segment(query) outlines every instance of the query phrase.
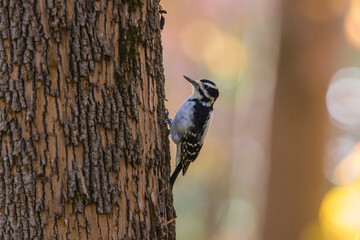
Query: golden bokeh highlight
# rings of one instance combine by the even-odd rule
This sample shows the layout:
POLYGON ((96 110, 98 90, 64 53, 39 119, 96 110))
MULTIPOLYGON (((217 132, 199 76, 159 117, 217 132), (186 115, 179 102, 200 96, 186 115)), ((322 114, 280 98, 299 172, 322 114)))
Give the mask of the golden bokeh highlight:
POLYGON ((299 238, 299 240, 326 240, 324 237, 324 235, 320 224, 318 220, 317 220, 308 224, 301 232, 299 238))
POLYGON ((320 214, 320 222, 324 232, 325 239, 330 240, 359 240, 360 236, 360 181, 348 185, 334 188, 327 193, 321 205, 320 214))
POLYGON ((348 184, 357 179, 360 177, 360 143, 358 143, 351 152, 351 153, 344 158, 336 167, 333 172, 333 178, 335 182, 341 185, 348 184))
POLYGON ((204 20, 198 20, 191 23, 184 28, 180 35, 181 45, 183 50, 187 57, 188 57, 193 61, 200 63, 203 61, 203 57, 204 47, 207 42, 212 39, 221 34, 221 31, 215 25, 208 21, 204 20))
POLYGON ((181 32, 181 45, 184 52, 190 59, 198 63, 204 63, 210 72, 212 74, 216 77, 225 80, 231 80, 237 78, 244 68, 246 61, 246 53, 244 48, 239 39, 232 35, 222 31, 216 26, 210 22, 205 20, 199 20, 191 23, 181 32))
POLYGON ((211 73, 215 75, 216 77, 224 79, 232 79, 237 78, 245 66, 246 60, 245 54, 245 50, 243 46, 239 40, 232 36, 228 34, 223 33, 210 40, 205 46, 204 51, 204 59, 207 66, 211 73))
POLYGON ((360 49, 360 0, 352 0, 350 6, 349 10, 345 18, 344 25, 344 29, 347 39, 351 45, 359 49, 360 49))

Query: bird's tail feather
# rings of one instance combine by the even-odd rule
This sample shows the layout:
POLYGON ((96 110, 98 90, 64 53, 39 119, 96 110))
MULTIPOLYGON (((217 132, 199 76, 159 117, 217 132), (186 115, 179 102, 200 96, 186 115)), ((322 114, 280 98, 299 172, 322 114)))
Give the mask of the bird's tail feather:
POLYGON ((177 167, 179 165, 181 158, 180 160, 181 154, 181 143, 178 143, 177 146, 176 157, 176 161, 175 162, 177 167))
POLYGON ((172 175, 171 174, 170 183, 171 188, 172 188, 175 181, 182 168, 181 159, 181 143, 177 144, 176 161, 176 167, 172 175))
POLYGON ((176 179, 182 168, 182 164, 180 163, 178 164, 177 165, 172 175, 171 174, 170 182, 171 190, 176 179))

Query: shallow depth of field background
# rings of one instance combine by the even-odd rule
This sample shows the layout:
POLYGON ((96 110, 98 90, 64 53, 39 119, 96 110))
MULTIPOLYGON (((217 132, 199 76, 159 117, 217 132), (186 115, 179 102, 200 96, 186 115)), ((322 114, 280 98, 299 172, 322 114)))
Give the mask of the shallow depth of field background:
MULTIPOLYGON (((271 142, 275 133, 272 128, 273 110, 278 73, 285 64, 279 65, 279 49, 283 49, 281 45, 281 28, 286 20, 282 14, 288 10, 281 8, 282 2, 275 0, 189 0, 178 1, 162 0, 161 5, 169 13, 164 16, 166 20, 163 32, 164 63, 166 83, 167 106, 172 119, 181 104, 191 93, 191 85, 182 78, 183 74, 196 79, 206 78, 215 81, 220 90, 220 96, 214 107, 214 120, 200 155, 190 167, 185 177, 179 176, 174 188, 174 199, 177 212, 177 239, 214 240, 226 239, 253 240, 267 239, 263 234, 264 228, 270 224, 277 224, 276 218, 272 223, 269 216, 265 219, 268 197, 268 182, 271 169, 271 142)), ((343 0, 309 1, 294 1, 299 11, 308 22, 316 24, 328 21, 333 21, 332 31, 336 32, 335 40, 331 39, 332 46, 336 51, 335 68, 328 80, 326 94, 317 100, 326 112, 326 120, 320 124, 326 129, 324 143, 315 147, 325 156, 316 160, 323 165, 321 190, 322 198, 313 208, 317 209, 315 217, 300 229, 297 238, 304 240, 360 240, 360 55, 360 0, 343 0)), ((319 45, 311 46, 307 41, 309 52, 317 58, 319 45)), ((316 89, 318 79, 311 79, 308 85, 308 89, 316 89)), ((302 38, 302 26, 300 22, 297 28, 292 30, 302 38)), ((293 207, 300 211, 307 207, 305 202, 293 207)), ((172 167, 174 167, 175 146, 172 142, 172 167)), ((305 170, 296 180, 300 181, 308 177, 305 170)), ((287 179, 283 179, 275 189, 287 184, 287 179)), ((291 52, 291 46, 287 46, 284 51, 291 52)), ((287 167, 280 167, 280 171, 288 171, 287 167)), ((285 91, 284 104, 288 100, 285 91)), ((294 124, 292 128, 297 128, 300 124, 294 124)), ((300 140, 298 148, 303 146, 300 140)), ((310 71, 304 67, 303 72, 310 71)), ((324 44, 329 44, 325 38, 324 44)), ((281 196, 286 201, 287 196, 281 196)), ((302 117, 306 121, 307 115, 302 117)))

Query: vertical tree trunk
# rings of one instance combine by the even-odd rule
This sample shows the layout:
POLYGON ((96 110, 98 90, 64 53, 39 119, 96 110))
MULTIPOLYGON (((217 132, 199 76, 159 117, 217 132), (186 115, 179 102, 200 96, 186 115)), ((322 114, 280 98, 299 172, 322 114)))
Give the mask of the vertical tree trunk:
POLYGON ((168 131, 164 121, 164 82, 158 8, 159 0, 92 1, 88 0, 1 0, 0 5, 0 213, 0 239, 175 239, 175 225, 165 223, 174 217, 171 192, 166 190, 170 172, 170 161, 168 131))
POLYGON ((334 42, 337 34, 335 22, 331 15, 326 19, 313 19, 301 7, 302 3, 309 5, 318 3, 322 5, 317 9, 316 18, 331 8, 325 5, 332 3, 325 1, 289 1, 283 0, 283 6, 282 33, 278 79, 275 95, 272 136, 271 157, 267 207, 263 235, 263 239, 270 240, 279 240, 298 239, 301 233, 312 221, 317 219, 320 204, 324 191, 324 182, 323 165, 327 117, 325 103, 325 95, 328 83, 335 71, 335 55, 334 42))

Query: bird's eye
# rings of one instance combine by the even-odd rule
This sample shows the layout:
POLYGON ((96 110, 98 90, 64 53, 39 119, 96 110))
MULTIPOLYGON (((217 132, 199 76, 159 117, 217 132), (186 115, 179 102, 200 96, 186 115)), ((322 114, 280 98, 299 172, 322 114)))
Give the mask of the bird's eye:
POLYGON ((206 89, 206 90, 210 88, 206 85, 204 85, 204 89, 206 89))

